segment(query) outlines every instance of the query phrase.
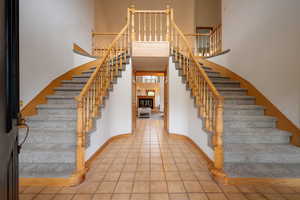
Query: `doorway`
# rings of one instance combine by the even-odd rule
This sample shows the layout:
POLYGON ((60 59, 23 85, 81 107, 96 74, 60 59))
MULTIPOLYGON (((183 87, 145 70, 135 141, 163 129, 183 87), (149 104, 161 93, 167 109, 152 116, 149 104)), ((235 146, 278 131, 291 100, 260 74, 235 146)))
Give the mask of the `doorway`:
POLYGON ((168 105, 167 84, 167 72, 165 71, 156 72, 138 71, 133 71, 133 82, 132 101, 133 129, 135 130, 138 122, 145 119, 156 120, 162 121, 166 129, 167 125, 168 113, 167 110, 168 105))

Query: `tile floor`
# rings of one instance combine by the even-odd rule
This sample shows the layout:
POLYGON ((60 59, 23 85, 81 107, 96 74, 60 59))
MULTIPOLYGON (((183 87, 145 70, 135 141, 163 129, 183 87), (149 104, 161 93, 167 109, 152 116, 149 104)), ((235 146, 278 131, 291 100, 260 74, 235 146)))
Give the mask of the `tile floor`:
POLYGON ((184 140, 164 135, 162 130, 163 120, 143 119, 137 121, 138 126, 136 135, 116 140, 107 146, 94 162, 91 169, 88 173, 85 182, 75 187, 20 187, 20 200, 300 200, 300 188, 285 187, 273 185, 251 185, 227 186, 219 185, 211 179, 205 160, 198 154, 196 149, 184 140))

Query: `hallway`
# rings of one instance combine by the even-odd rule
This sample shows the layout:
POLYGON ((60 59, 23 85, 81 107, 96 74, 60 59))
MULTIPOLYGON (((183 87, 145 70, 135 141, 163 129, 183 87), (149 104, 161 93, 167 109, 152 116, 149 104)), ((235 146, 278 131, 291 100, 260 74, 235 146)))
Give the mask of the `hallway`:
POLYGON ((274 199, 279 200, 283 199, 288 200, 300 199, 300 188, 259 185, 253 186, 224 186, 216 184, 210 177, 205 160, 194 146, 180 137, 167 136, 163 134, 163 120, 149 119, 139 119, 137 123, 138 125, 135 136, 128 136, 113 140, 113 142, 107 145, 101 153, 92 164, 91 168, 84 183, 75 187, 20 187, 20 200, 106 200, 110 199, 117 200, 223 200, 272 200, 274 199))

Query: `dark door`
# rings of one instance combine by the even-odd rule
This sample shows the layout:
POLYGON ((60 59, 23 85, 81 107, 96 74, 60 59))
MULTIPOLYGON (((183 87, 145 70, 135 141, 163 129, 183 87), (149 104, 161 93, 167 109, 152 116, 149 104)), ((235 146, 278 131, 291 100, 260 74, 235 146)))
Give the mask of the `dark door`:
POLYGON ((19 66, 18 53, 18 0, 0 0, 0 200, 13 200, 18 199, 18 138, 17 121, 19 110, 19 75, 18 66, 19 66))

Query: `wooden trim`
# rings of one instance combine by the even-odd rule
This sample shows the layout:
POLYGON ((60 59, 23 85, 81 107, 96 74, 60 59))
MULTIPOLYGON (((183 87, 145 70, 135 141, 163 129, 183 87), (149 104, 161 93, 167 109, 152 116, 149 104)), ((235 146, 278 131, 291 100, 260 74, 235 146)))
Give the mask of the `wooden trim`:
POLYGON ((270 101, 257 89, 248 81, 242 78, 242 77, 231 71, 227 68, 225 67, 209 61, 201 59, 201 61, 200 62, 206 66, 210 67, 221 74, 230 78, 238 81, 241 83, 241 87, 249 89, 248 90, 248 95, 257 97, 256 98, 256 104, 259 105, 263 106, 266 108, 265 113, 267 115, 275 117, 278 119, 277 124, 277 128, 291 132, 293 135, 291 141, 292 145, 300 146, 300 129, 292 122, 270 101))
POLYGON ((88 170, 90 169, 92 164, 103 151, 107 145, 108 145, 118 139, 128 137, 133 135, 130 133, 124 133, 126 134, 122 134, 115 136, 114 136, 107 140, 95 153, 86 161, 85 166, 87 169, 88 170))
POLYGON ((73 43, 73 51, 77 53, 91 57, 94 57, 86 51, 85 50, 75 43, 73 43))
POLYGON ((227 178, 227 183, 233 185, 250 184, 254 185, 259 184, 259 185, 266 184, 273 184, 292 187, 300 187, 300 179, 298 178, 254 178, 248 177, 250 178, 227 178))
POLYGON ((95 67, 98 62, 98 60, 94 61, 92 61, 70 70, 49 83, 44 89, 27 104, 21 111, 22 117, 26 117, 34 115, 38 114, 37 113, 36 106, 40 104, 45 104, 47 103, 46 96, 53 94, 54 94, 54 88, 58 87, 61 85, 61 81, 64 80, 71 80, 72 76, 81 74, 84 71, 88 70, 93 67, 95 67))
POLYGON ((19 178, 19 182, 21 186, 74 186, 84 181, 85 177, 83 172, 82 174, 75 174, 68 178, 19 178))
POLYGON ((135 74, 135 76, 165 76, 165 72, 163 71, 136 71, 135 74))

